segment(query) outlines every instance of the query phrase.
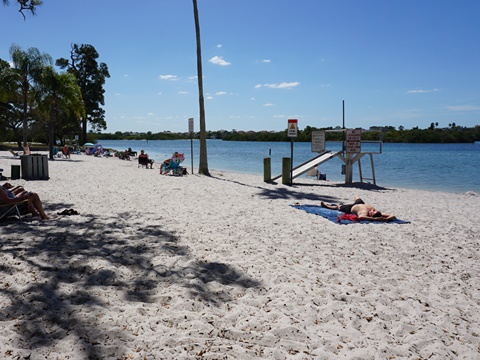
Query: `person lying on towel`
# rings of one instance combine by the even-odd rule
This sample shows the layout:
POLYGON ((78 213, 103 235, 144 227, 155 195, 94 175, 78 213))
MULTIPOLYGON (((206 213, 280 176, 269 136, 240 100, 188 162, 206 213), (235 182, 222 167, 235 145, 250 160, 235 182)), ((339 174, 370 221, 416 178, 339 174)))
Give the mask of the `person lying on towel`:
POLYGON ((382 213, 376 209, 373 205, 367 204, 359 197, 354 197, 354 203, 345 205, 344 204, 334 205, 325 204, 324 202, 321 202, 321 206, 332 210, 337 210, 343 212, 347 214, 352 214, 356 215, 359 221, 365 220, 372 221, 387 221, 394 220, 396 217, 390 214, 382 213))

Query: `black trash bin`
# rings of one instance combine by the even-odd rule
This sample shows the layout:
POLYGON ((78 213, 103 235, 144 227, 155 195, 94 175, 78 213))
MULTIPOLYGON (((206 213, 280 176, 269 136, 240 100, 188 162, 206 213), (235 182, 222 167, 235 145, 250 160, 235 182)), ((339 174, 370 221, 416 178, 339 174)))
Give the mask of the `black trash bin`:
POLYGON ((20 179, 20 165, 11 165, 11 179, 14 180, 20 179))

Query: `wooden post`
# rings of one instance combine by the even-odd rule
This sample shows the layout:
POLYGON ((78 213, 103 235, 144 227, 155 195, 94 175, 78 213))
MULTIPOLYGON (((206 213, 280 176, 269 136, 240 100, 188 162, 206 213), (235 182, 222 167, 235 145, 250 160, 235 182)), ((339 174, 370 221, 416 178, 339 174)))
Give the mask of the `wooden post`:
POLYGON ((271 182, 271 158, 269 157, 265 158, 264 159, 264 182, 271 182))

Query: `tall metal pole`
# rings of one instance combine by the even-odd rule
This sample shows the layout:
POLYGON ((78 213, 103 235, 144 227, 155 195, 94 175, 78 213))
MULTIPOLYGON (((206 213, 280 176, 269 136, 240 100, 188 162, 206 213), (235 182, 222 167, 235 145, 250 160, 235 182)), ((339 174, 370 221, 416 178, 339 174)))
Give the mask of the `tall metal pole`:
POLYGON ((194 124, 194 120, 193 118, 189 118, 188 121, 188 125, 190 134, 191 146, 191 173, 194 174, 193 161, 193 140, 194 124))
POLYGON ((290 186, 294 185, 293 184, 293 137, 290 137, 291 143, 291 154, 290 171, 290 186))
POLYGON ((342 150, 344 153, 346 149, 345 146, 346 137, 345 128, 345 109, 344 100, 342 100, 342 127, 344 131, 343 132, 343 139, 342 146, 342 150))

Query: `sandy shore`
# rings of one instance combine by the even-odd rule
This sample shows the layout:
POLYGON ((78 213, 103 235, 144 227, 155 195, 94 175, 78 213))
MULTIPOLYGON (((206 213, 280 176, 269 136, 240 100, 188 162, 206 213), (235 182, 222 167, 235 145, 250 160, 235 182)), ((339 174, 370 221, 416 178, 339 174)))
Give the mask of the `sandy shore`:
MULTIPOLYGON (((49 161, 50 181, 9 181, 39 194, 49 215, 72 208, 81 214, 76 216, 59 216, 50 222, 27 218, 22 222, 14 220, 0 222, 0 358, 11 359, 419 359, 480 359, 480 195, 473 193, 457 194, 397 189, 348 187, 306 179, 299 180, 293 187, 265 183, 259 176, 212 171, 212 176, 160 176, 158 170, 137 168, 137 162, 73 155, 71 160, 49 161), (296 203, 309 204, 348 202, 356 195, 411 224, 362 224, 340 225, 289 206, 296 203)), ((0 152, 0 166, 9 177, 11 163, 21 163, 7 152, 0 152)))

